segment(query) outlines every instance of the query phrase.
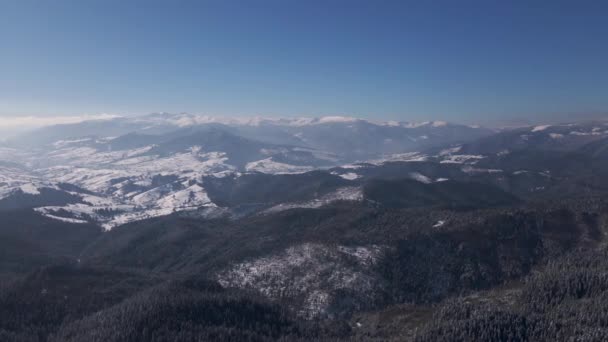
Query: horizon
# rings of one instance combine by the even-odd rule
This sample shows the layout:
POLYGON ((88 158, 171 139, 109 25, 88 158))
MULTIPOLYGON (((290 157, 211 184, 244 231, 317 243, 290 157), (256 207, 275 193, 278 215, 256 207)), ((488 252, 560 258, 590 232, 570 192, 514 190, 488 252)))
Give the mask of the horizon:
POLYGON ((532 126, 545 124, 550 125, 556 125, 581 122, 604 121, 608 120, 608 113, 587 113, 583 116, 571 115, 546 117, 535 120, 524 118, 508 118, 485 122, 479 121, 454 121, 430 118, 426 120, 386 120, 346 115, 327 115, 313 116, 309 115, 293 116, 279 116, 259 115, 239 116, 213 115, 201 113, 187 113, 151 112, 153 113, 124 115, 107 113, 66 116, 16 116, 8 117, 0 116, 0 134, 5 136, 0 141, 24 133, 37 129, 51 126, 76 124, 89 121, 98 121, 118 119, 128 119, 141 118, 156 115, 168 115, 175 116, 186 115, 209 120, 188 124, 184 126, 213 123, 251 125, 253 121, 307 120, 316 120, 321 121, 325 120, 336 122, 340 119, 359 120, 381 125, 396 123, 420 125, 420 124, 443 123, 475 127, 476 126, 494 129, 507 129, 532 126))

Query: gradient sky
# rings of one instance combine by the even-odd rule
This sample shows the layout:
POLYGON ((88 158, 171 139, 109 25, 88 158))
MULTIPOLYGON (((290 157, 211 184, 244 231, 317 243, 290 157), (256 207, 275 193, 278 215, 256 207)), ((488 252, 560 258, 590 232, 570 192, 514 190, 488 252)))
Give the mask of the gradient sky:
POLYGON ((569 113, 608 113, 608 1, 490 1, 287 0, 205 1, 53 0, 0 0, 0 117, 32 115, 135 114, 164 111, 224 115, 313 116, 342 114, 366 118, 407 120, 438 119, 454 121, 503 120, 569 113))

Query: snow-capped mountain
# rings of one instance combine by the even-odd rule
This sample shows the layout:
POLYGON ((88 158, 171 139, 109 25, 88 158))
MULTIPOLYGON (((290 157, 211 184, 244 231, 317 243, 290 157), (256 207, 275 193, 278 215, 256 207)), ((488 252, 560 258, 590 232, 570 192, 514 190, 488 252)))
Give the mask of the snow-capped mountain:
POLYGON ((441 121, 434 121, 419 123, 397 122, 375 122, 349 117, 336 116, 316 118, 224 118, 201 115, 160 113, 137 117, 122 117, 64 125, 49 126, 13 139, 12 143, 18 145, 38 146, 66 139, 79 139, 87 137, 103 138, 121 136, 131 133, 135 133, 146 136, 163 136, 180 130, 189 131, 214 128, 223 130, 237 136, 261 142, 280 145, 300 146, 337 154, 353 159, 365 159, 379 153, 396 153, 406 151, 417 151, 423 148, 448 143, 464 142, 491 134, 492 130, 483 128, 452 124, 441 121))
MULTIPOLYGON (((0 151, 0 196, 7 207, 16 206, 32 207, 46 216, 76 222, 94 221, 108 228, 135 220, 182 211, 222 212, 225 208, 215 203, 207 194, 205 179, 238 178, 245 174, 296 174, 369 160, 373 163, 408 159, 415 152, 428 147, 465 142, 490 134, 491 130, 439 122, 412 123, 392 122, 377 123, 349 117, 295 118, 223 118, 199 115, 159 113, 138 117, 119 117, 44 127, 7 141, 0 151)), ((288 203, 268 202, 269 207, 282 208, 305 205, 301 203, 325 203, 333 198, 342 198, 339 188, 332 188, 338 195, 328 193, 316 198, 294 198, 288 203)), ((352 181, 358 177, 353 173, 331 177, 352 181)))
POLYGON ((608 126, 601 122, 520 128, 496 133, 488 129, 436 121, 420 123, 388 122, 378 123, 347 117, 276 119, 230 119, 184 114, 154 114, 141 117, 119 118, 45 127, 7 142, 0 150, 0 209, 26 207, 53 218, 73 222, 95 222, 109 229, 132 221, 184 211, 205 215, 219 215, 249 212, 275 212, 292 208, 314 208, 337 201, 361 201, 366 198, 362 187, 373 178, 408 178, 422 184, 433 184, 450 180, 464 181, 477 180, 524 193, 543 188, 555 179, 558 168, 551 174, 553 164, 545 163, 535 168, 514 158, 522 151, 548 150, 557 151, 582 151, 590 155, 603 155, 608 126))
POLYGON ((573 151, 591 142, 608 137, 608 122, 604 121, 592 121, 588 122, 570 123, 550 125, 539 125, 508 130, 492 135, 464 144, 463 148, 463 152, 474 154, 494 154, 502 151, 531 150, 573 151))

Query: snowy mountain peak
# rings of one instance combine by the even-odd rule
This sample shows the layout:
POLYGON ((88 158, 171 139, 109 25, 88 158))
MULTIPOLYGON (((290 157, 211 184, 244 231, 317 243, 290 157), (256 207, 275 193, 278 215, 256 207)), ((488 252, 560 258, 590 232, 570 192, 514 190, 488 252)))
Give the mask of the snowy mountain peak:
POLYGON ((335 115, 315 117, 276 117, 264 116, 242 117, 227 117, 199 114, 182 113, 176 114, 162 112, 136 117, 120 117, 117 119, 142 123, 146 123, 150 125, 173 125, 179 127, 185 127, 210 124, 218 124, 232 126, 260 126, 264 125, 287 126, 295 127, 302 126, 308 126, 326 124, 347 123, 362 122, 374 125, 387 126, 397 126, 405 128, 417 128, 426 126, 433 127, 444 127, 450 124, 445 121, 404 122, 396 121, 374 121, 348 116, 335 115))

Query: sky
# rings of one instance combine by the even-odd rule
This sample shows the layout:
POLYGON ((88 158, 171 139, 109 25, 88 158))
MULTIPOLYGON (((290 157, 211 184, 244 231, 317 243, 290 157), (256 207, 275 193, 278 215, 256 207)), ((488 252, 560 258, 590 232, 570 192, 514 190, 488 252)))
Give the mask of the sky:
POLYGON ((319 0, 219 0, 215 1, 145 0, 0 0, 0 121, 30 120, 41 117, 54 118, 144 114, 154 112, 184 112, 226 116, 304 116, 347 115, 369 119, 412 121, 434 119, 462 122, 534 120, 540 118, 608 114, 608 1, 515 0, 451 1, 319 0))

